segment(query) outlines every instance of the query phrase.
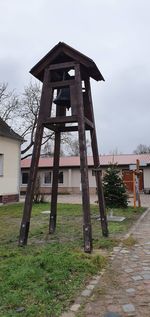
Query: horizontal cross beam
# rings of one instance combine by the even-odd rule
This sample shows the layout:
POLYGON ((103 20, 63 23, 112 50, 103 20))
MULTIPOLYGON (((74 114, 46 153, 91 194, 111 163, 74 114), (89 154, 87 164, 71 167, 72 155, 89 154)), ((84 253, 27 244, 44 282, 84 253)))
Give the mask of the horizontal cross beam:
POLYGON ((63 116, 59 116, 55 117, 47 118, 45 122, 43 122, 44 126, 47 124, 54 124, 65 123, 69 123, 78 122, 78 117, 76 116, 69 116, 61 117, 63 116))
POLYGON ((50 65, 48 69, 51 70, 57 70, 67 68, 74 67, 76 64, 76 62, 64 62, 66 63, 62 63, 50 65))
MULTIPOLYGON (((60 117, 60 116, 58 117, 49 118, 43 123, 44 127, 45 127, 53 131, 65 132, 78 131, 78 126, 63 126, 60 124, 71 123, 78 123, 78 119, 77 116, 70 116, 60 117)), ((85 117, 84 118, 85 126, 86 130, 89 130, 94 129, 94 125, 93 124, 90 120, 85 117)))
POLYGON ((75 80, 73 79, 69 79, 71 80, 65 80, 53 82, 50 83, 51 87, 55 89, 56 88, 63 88, 67 86, 75 85, 75 80))

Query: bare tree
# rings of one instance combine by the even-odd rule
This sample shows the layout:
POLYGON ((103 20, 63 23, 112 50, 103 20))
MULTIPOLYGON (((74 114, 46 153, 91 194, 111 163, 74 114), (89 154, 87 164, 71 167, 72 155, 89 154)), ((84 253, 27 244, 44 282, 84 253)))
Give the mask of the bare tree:
MULTIPOLYGON (((35 135, 40 104, 41 93, 41 89, 39 84, 35 83, 30 83, 27 87, 26 86, 22 95, 18 97, 14 91, 8 91, 8 84, 2 83, 0 85, 0 115, 2 119, 6 122, 13 128, 15 132, 19 133, 26 141, 22 146, 21 154, 23 159, 31 155, 33 144, 34 146, 35 135)), ((49 140, 53 138, 54 133, 49 131, 48 129, 44 129, 44 133, 43 138, 42 145, 46 143, 49 140)))
MULTIPOLYGON (((69 133, 62 133, 61 136, 61 141, 60 152, 60 156, 66 156, 68 153, 66 147, 67 149, 68 144, 70 144, 72 139, 71 134, 69 133)), ((50 157, 54 155, 54 139, 52 138, 46 142, 42 149, 42 156, 46 156, 50 157)))
POLYGON ((133 153, 136 154, 141 154, 150 153, 150 146, 145 145, 143 144, 139 144, 136 149, 135 149, 133 153))
POLYGON ((11 123, 17 118, 19 109, 19 105, 18 96, 16 95, 14 89, 13 91, 9 91, 8 88, 8 84, 6 83, 0 83, 0 115, 3 120, 7 122, 11 123))
MULTIPOLYGON (((20 118, 20 122, 19 131, 21 131, 21 134, 23 138, 27 140, 27 146, 25 145, 22 150, 21 153, 23 157, 21 158, 23 159, 31 155, 33 144, 34 146, 36 128, 37 126, 37 121, 39 112, 41 93, 41 88, 39 84, 35 83, 31 83, 26 87, 25 87, 23 95, 20 102, 21 109, 20 118)), ((54 134, 54 132, 50 132, 48 129, 44 129, 42 144, 43 146, 49 140, 53 138, 54 134)))
POLYGON ((79 146, 79 142, 78 139, 74 139, 70 144, 69 148, 68 153, 70 156, 79 156, 80 154, 79 146))
MULTIPOLYGON (((41 92, 41 88, 39 84, 30 82, 29 85, 24 88, 24 92, 20 97, 16 96, 14 91, 8 91, 8 84, 0 84, 0 115, 4 121, 6 121, 13 128, 15 132, 19 133, 27 142, 23 143, 21 152, 22 160, 32 155, 32 150, 35 140, 35 134, 36 130, 40 104, 41 92)), ((45 128, 44 130, 42 144, 42 148, 47 144, 47 148, 52 142, 54 138, 54 132, 49 130, 45 128)), ((61 138, 62 144, 69 142, 71 137, 70 133, 62 133, 61 138)), ((63 148, 61 150, 61 155, 64 155, 63 148)), ((53 144, 51 147, 53 148, 53 144)))
POLYGON ((50 139, 43 147, 42 152, 42 156, 46 156, 50 157, 53 156, 54 152, 54 141, 53 143, 50 139))
MULTIPOLYGON (((76 137, 69 139, 68 142, 69 143, 67 149, 67 155, 72 156, 78 156, 80 155, 79 142, 78 138, 76 137)), ((87 151, 88 153, 89 151, 87 150, 91 148, 89 139, 86 139, 87 151)))

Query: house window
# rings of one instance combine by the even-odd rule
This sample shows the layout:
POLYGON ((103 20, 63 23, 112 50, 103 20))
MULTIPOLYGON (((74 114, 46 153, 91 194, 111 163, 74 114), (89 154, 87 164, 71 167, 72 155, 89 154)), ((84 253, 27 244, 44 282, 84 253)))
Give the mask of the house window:
POLYGON ((63 172, 59 172, 59 178, 58 182, 63 184, 63 172))
POLYGON ((93 168, 92 170, 92 176, 95 176, 96 174, 95 170, 93 168))
POLYGON ((27 184, 28 184, 29 173, 27 172, 23 172, 22 175, 22 184, 26 185, 27 184))
POLYGON ((3 176, 3 167, 4 155, 2 154, 0 154, 0 176, 3 176))
POLYGON ((50 184, 51 182, 51 172, 45 172, 44 177, 44 184, 50 184))

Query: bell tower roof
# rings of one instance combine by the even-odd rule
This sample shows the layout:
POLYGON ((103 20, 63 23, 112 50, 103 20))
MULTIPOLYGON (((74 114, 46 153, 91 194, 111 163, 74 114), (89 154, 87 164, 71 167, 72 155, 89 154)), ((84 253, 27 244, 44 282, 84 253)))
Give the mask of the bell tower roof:
POLYGON ((83 66, 87 73, 89 77, 91 77, 97 81, 104 80, 104 79, 101 73, 93 60, 78 51, 70 46, 63 42, 60 42, 52 48, 30 71, 30 73, 35 77, 41 81, 43 81, 44 72, 45 68, 46 68, 52 64, 56 64, 63 63, 71 61, 74 61, 79 63, 83 66))

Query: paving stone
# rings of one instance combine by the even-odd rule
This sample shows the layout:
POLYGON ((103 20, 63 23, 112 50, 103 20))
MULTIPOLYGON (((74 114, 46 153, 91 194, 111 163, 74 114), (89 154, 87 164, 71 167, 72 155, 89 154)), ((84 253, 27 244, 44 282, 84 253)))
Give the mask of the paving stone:
POLYGON ((16 312, 20 313, 24 311, 25 311, 25 307, 18 307, 17 309, 16 307, 16 312))
POLYGON ((130 293, 134 293, 135 291, 135 289, 133 288, 129 288, 125 290, 127 291, 126 292, 130 294, 130 293))
POLYGON ((113 305, 115 304, 111 305, 108 305, 107 307, 108 311, 112 312, 116 312, 117 313, 121 310, 119 305, 113 305))
POLYGON ((144 281, 145 280, 150 280, 150 274, 143 274, 144 281))
POLYGON ((86 289, 80 294, 85 297, 89 297, 91 294, 91 290, 87 289, 86 289))
POLYGON ((127 300, 126 297, 125 297, 118 299, 118 301, 121 306, 125 304, 126 304, 127 300))
MULTIPOLYGON (((95 279, 98 283, 99 279, 100 281, 101 275, 96 275, 98 276, 94 276, 93 279, 94 281, 95 279)), ((102 272, 101 273, 102 275, 102 272)))
POLYGON ((112 299, 113 297, 113 295, 107 294, 105 296, 106 299, 112 299))
POLYGON ((134 258, 132 258, 133 263, 135 261, 136 263, 138 259, 134 258))
POLYGON ((149 270, 145 270, 141 272, 140 271, 140 275, 146 275, 144 274, 150 275, 150 271, 149 270))
POLYGON ((113 297, 112 299, 108 299, 106 302, 107 305, 113 305, 114 302, 113 297))
POLYGON ((98 281, 96 279, 91 281, 90 280, 90 284, 95 285, 97 285, 98 281))
POLYGON ((121 315, 117 313, 113 312, 108 312, 104 314, 104 317, 121 317, 121 315))
POLYGON ((138 281, 143 279, 144 278, 139 275, 135 275, 137 276, 132 276, 132 278, 134 281, 138 281))
POLYGON ((131 253, 127 250, 125 248, 124 250, 123 248, 120 252, 120 253, 125 254, 131 253))
POLYGON ((128 268, 128 269, 123 270, 127 273, 129 273, 133 272, 133 269, 128 268))
POLYGON ((114 247, 113 250, 115 252, 117 252, 121 250, 121 247, 114 247))
POLYGON ((92 290, 94 289, 95 285, 91 284, 90 283, 87 287, 87 289, 92 290))
POLYGON ((133 304, 126 304, 122 306, 124 312, 129 313, 131 313, 135 311, 135 308, 133 304))
POLYGON ((77 312, 81 305, 79 304, 73 304, 70 308, 71 311, 76 312, 77 312))
POLYGON ((76 305, 77 304, 81 304, 83 301, 83 297, 82 296, 78 296, 75 300, 76 305))
POLYGON ((145 271, 149 271, 149 266, 147 266, 145 267, 141 268, 145 271))
POLYGON ((130 263, 130 267, 135 269, 136 267, 137 269, 137 264, 135 263, 130 263))

